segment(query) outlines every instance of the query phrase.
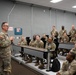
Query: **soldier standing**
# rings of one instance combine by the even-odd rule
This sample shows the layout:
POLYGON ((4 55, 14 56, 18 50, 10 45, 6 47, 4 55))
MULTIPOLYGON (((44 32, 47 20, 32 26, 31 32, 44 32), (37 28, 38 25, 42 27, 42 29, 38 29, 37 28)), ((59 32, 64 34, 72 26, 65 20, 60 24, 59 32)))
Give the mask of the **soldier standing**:
POLYGON ((2 32, 0 32, 0 57, 2 61, 2 65, 1 69, 3 70, 1 70, 4 74, 5 75, 10 75, 11 71, 11 40, 13 40, 13 37, 11 37, 9 38, 7 33, 9 26, 7 22, 3 22, 1 26, 2 30, 2 32))

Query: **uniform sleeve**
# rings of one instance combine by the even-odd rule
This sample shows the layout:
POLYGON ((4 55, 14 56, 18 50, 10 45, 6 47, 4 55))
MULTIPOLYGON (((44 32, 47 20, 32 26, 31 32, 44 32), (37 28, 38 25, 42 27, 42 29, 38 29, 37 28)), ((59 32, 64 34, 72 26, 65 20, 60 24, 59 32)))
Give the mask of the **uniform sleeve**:
POLYGON ((69 37, 67 35, 67 42, 69 42, 69 37))
POLYGON ((34 46, 34 42, 32 41, 30 41, 29 46, 35 47, 34 46))
POLYGON ((41 41, 40 49, 41 48, 45 47, 44 46, 44 43, 41 41))
POLYGON ((10 42, 9 37, 8 39, 2 35, 0 36, 3 36, 3 39, 0 39, 0 47, 7 47, 11 44, 11 40, 10 42))
POLYGON ((51 48, 53 50, 57 49, 56 48, 56 46, 53 42, 53 46, 52 44, 51 48))
POLYGON ((71 35, 71 29, 68 34, 69 35, 71 35))
MULTIPOLYGON (((67 72, 67 67, 66 69, 67 65, 67 62, 65 62, 67 61, 63 62, 62 67, 59 72, 61 75, 65 75, 62 73, 67 72)), ((67 73, 64 74, 67 75, 67 73)))
POLYGON ((63 70, 67 68, 64 68, 67 66, 63 64, 64 65, 60 71, 60 74, 63 75, 73 75, 76 71, 76 62, 74 63, 72 63, 69 69, 67 71, 63 70))
POLYGON ((24 44, 25 45, 27 45, 27 41, 25 39, 24 44))

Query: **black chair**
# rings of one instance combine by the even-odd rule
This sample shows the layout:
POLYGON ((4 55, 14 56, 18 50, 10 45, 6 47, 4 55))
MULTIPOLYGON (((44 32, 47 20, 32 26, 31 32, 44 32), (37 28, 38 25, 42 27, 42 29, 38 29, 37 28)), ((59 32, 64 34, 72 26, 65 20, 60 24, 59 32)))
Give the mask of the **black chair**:
POLYGON ((58 55, 58 45, 59 47, 58 37, 55 37, 54 42, 56 46, 55 53, 54 51, 54 56, 57 57, 58 55))
POLYGON ((27 44, 28 46, 31 40, 30 37, 26 37, 27 44))

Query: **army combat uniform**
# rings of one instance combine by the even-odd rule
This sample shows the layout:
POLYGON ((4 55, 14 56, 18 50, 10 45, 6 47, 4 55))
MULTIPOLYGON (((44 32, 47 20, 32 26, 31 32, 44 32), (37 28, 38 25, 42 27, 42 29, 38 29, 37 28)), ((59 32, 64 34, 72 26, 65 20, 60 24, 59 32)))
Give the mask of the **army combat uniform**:
POLYGON ((0 39, 0 57, 2 60, 2 68, 4 72, 9 72, 10 74, 11 70, 11 42, 9 38, 7 33, 1 32, 0 35, 1 37, 2 35, 3 39, 0 39))
POLYGON ((34 46, 34 42, 36 41, 32 40, 31 40, 29 44, 29 46, 35 47, 34 46))
MULTIPOLYGON (((44 68, 43 59, 36 57, 36 62, 35 66, 39 66, 38 65, 40 66, 38 68, 43 69, 44 68), (39 64, 39 59, 41 63, 40 65, 39 64)), ((35 40, 34 45, 34 47, 39 48, 43 48, 44 46, 44 44, 42 40, 39 41, 35 40)))
POLYGON ((69 42, 69 37, 67 36, 62 36, 61 41, 62 42, 66 43, 69 42))
POLYGON ((21 39, 19 42, 19 44, 24 46, 27 45, 27 41, 25 40, 22 41, 21 39))
MULTIPOLYGON (((47 43, 46 45, 46 49, 49 50, 54 50, 55 52, 56 47, 55 43, 51 42, 52 43, 47 43)), ((53 57, 53 53, 50 53, 50 57, 53 57)))
MULTIPOLYGON (((27 62, 25 63, 31 63, 32 61, 32 55, 28 55, 29 58, 27 62)), ((31 40, 29 44, 29 46, 35 47, 34 46, 34 44, 35 40, 31 40)))
POLYGON ((52 30, 50 33, 52 37, 58 36, 58 32, 56 30, 52 30))
MULTIPOLYGON (((67 43, 69 42, 69 37, 67 36, 62 36, 61 40, 60 41, 60 42, 67 43)), ((63 49, 62 50, 62 55, 64 55, 64 53, 65 53, 69 50, 63 49)))
MULTIPOLYGON (((23 57, 23 60, 28 60, 27 54, 25 53, 24 52, 23 48, 21 48, 21 51, 18 51, 21 53, 21 57, 23 57)), ((18 44, 22 46, 26 46, 27 45, 27 41, 25 40, 23 40, 21 39, 18 44)))
MULTIPOLYGON (((76 60, 74 60, 70 63, 66 60, 65 62, 64 61, 61 70, 59 72, 61 75, 73 75, 74 73, 76 73, 76 60)), ((75 74, 76 75, 76 74, 75 74)))
POLYGON ((73 29, 71 29, 69 33, 71 39, 76 33, 76 29, 71 30, 73 29))
POLYGON ((70 41, 71 43, 75 43, 76 41, 76 37, 72 37, 70 41))
POLYGON ((76 48, 72 48, 70 51, 74 53, 75 53, 75 61, 76 59, 76 48))
POLYGON ((61 38, 62 37, 65 32, 66 34, 66 30, 60 30, 59 34, 59 38, 61 38))

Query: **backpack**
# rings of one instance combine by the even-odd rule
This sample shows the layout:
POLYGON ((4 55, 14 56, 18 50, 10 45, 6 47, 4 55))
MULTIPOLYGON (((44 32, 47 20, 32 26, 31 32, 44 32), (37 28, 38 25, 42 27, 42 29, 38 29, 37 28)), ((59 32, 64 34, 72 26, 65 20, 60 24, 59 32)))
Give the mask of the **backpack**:
POLYGON ((59 60, 55 58, 52 63, 52 66, 51 71, 56 72, 60 70, 60 64, 59 60))

